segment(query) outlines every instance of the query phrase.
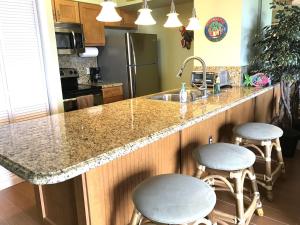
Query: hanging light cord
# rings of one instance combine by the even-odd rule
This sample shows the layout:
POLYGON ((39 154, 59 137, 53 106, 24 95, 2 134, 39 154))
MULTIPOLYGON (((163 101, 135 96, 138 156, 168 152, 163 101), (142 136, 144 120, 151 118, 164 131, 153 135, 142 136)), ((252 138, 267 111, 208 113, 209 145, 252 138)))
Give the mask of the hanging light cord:
POLYGON ((175 4, 174 5, 174 0, 172 0, 171 4, 171 8, 170 13, 176 13, 175 4))
POLYGON ((196 13, 196 9, 194 7, 192 13, 192 14, 193 15, 191 16, 196 18, 197 17, 196 13))
POLYGON ((148 9, 148 5, 147 0, 144 0, 143 7, 144 9, 148 9))

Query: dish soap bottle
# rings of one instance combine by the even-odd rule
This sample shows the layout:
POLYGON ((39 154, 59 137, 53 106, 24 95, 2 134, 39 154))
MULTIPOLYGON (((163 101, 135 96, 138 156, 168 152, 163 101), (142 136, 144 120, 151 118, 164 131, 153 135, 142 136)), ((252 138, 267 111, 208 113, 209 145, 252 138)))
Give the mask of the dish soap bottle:
POLYGON ((186 103, 187 101, 187 93, 185 83, 182 83, 182 84, 179 96, 181 104, 182 103, 186 103))

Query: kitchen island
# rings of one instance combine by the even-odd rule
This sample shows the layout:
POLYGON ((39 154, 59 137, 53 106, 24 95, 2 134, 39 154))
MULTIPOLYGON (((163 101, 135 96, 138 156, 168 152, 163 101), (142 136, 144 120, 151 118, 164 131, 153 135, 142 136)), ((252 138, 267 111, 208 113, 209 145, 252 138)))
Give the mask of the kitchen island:
POLYGON ((146 178, 157 174, 178 172, 193 175, 195 170, 195 165, 191 157, 191 149, 199 145, 207 144, 210 138, 213 142, 224 141, 231 141, 233 127, 238 124, 251 121, 270 122, 277 112, 280 93, 279 86, 271 86, 263 89, 238 87, 222 90, 221 95, 212 95, 205 99, 187 104, 154 100, 143 97, 42 118, 24 122, 7 125, 0 127, 0 165, 35 185, 36 198, 44 223, 48 225, 123 225, 129 222, 132 210, 131 194, 135 186, 146 178))

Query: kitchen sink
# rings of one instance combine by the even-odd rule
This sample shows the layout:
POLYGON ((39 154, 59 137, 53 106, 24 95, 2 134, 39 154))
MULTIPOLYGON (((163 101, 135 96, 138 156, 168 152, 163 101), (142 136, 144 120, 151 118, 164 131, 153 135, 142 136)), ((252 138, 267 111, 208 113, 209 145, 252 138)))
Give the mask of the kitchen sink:
MULTIPOLYGON (((150 96, 149 99, 157 100, 166 101, 180 102, 180 90, 174 90, 176 91, 171 91, 150 96)), ((206 98, 203 91, 196 89, 188 89, 187 92, 187 102, 191 102, 202 99, 206 98)))

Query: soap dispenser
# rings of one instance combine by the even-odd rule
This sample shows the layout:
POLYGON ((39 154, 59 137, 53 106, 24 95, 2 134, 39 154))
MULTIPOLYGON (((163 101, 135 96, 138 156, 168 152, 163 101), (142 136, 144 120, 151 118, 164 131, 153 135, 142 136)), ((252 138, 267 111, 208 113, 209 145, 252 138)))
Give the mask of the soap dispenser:
POLYGON ((179 96, 181 104, 182 103, 186 103, 187 101, 187 95, 186 86, 185 85, 187 84, 183 83, 182 84, 179 96))

